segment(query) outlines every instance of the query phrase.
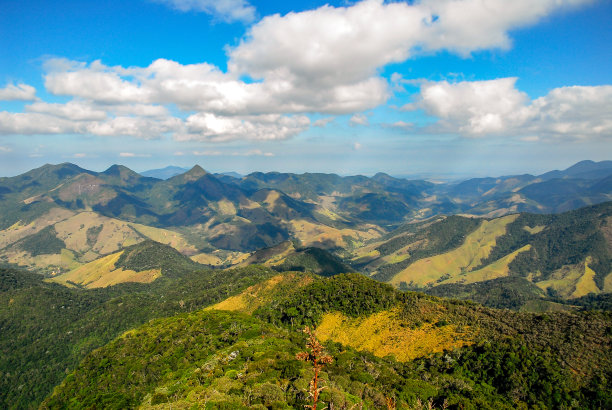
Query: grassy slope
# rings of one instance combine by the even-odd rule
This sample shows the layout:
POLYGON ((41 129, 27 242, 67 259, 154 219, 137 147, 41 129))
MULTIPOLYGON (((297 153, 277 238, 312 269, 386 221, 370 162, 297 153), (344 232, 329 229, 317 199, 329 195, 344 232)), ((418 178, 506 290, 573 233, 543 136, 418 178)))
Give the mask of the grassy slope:
POLYGON ((207 310, 219 310, 236 311, 251 314, 259 307, 268 303, 275 297, 280 294, 288 295, 309 284, 316 280, 313 276, 301 273, 283 273, 275 276, 265 281, 252 286, 237 295, 233 296, 207 308, 207 310))
POLYGON ((101 258, 77 268, 65 274, 52 278, 52 281, 66 285, 77 284, 89 289, 111 286, 116 284, 130 282, 149 283, 161 276, 161 269, 152 269, 139 272, 116 267, 117 262, 123 253, 122 251, 101 258))
POLYGON ((449 275, 449 279, 457 278, 462 274, 469 276, 469 272, 488 256, 495 243, 496 238, 504 234, 506 225, 516 220, 517 214, 488 221, 484 220, 477 229, 466 237, 464 242, 460 247, 449 252, 416 261, 397 274, 389 282, 398 286, 400 282, 413 283, 419 285, 433 284, 444 275, 449 275))
POLYGON ((66 272, 80 265, 117 251, 122 248, 150 239, 170 245, 186 253, 196 253, 195 247, 188 242, 182 234, 171 230, 147 226, 111 218, 89 211, 76 213, 71 211, 55 208, 28 224, 16 224, 0 233, 0 246, 5 248, 3 252, 8 262, 45 271, 66 272), (54 237, 59 241, 63 242, 63 246, 48 250, 33 242, 48 229, 53 229, 54 237))

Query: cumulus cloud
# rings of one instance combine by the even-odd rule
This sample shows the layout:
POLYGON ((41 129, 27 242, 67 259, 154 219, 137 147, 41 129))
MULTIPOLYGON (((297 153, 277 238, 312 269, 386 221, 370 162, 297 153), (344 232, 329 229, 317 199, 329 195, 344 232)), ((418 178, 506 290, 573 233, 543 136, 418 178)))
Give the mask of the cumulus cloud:
POLYGON ((368 125, 369 122, 367 117, 363 114, 359 113, 354 115, 349 119, 349 123, 351 126, 364 125, 368 125))
POLYGON ((147 158, 152 156, 149 154, 140 154, 129 152, 121 152, 120 154, 119 152, 119 156, 123 158, 132 158, 143 157, 147 158))
POLYGON ((63 59, 51 59, 45 65, 49 71, 45 77, 45 86, 48 91, 56 95, 72 96, 107 104, 130 102, 145 102, 150 99, 149 90, 141 87, 137 84, 121 77, 121 73, 128 73, 120 67, 114 68, 103 65, 100 61, 95 61, 89 64, 63 59))
POLYGON ((221 151, 209 150, 197 151, 198 150, 192 152, 192 154, 196 156, 221 156, 225 154, 221 151))
POLYGON ((412 129, 414 128, 414 124, 409 122, 401 121, 396 121, 396 122, 388 124, 384 124, 384 126, 394 128, 402 129, 407 130, 412 129))
POLYGON ((202 12, 209 14, 223 21, 231 22, 236 21, 241 21, 247 23, 252 22, 255 18, 255 8, 248 2, 244 0, 152 0, 158 3, 166 4, 178 10, 185 12, 191 11, 202 12))
POLYGON ((117 117, 103 122, 94 122, 86 124, 86 132, 98 136, 130 136, 145 139, 154 139, 173 132, 182 128, 182 122, 180 119, 171 117, 165 119, 159 120, 141 117, 117 117))
POLYGON ((93 120, 96 118, 87 118, 87 121, 74 119, 74 112, 70 113, 73 117, 69 118, 63 117, 64 113, 61 107, 38 107, 44 110, 48 110, 54 114, 32 112, 20 113, 0 112, 0 135, 77 134, 83 134, 101 136, 128 136, 146 139, 158 138, 166 134, 176 132, 184 128, 182 120, 172 117, 157 119, 142 117, 124 117, 120 116, 99 121, 93 120))
POLYGON ((36 99, 36 92, 35 88, 26 84, 9 84, 3 88, 0 88, 0 101, 31 101, 36 99))
POLYGON ((263 152, 262 150, 258 149, 255 149, 244 152, 234 152, 230 155, 235 156, 258 156, 273 157, 274 155, 273 153, 269 152, 263 152))
POLYGON ((83 121, 91 120, 89 121, 103 120, 107 118, 107 114, 105 110, 95 108, 89 104, 77 101, 71 101, 65 104, 53 103, 37 102, 27 106, 26 109, 29 112, 44 114, 70 120, 83 121))
MULTIPOLYGON (((28 106, 25 113, 0 113, 0 134, 28 134, 79 133, 103 136, 129 135, 141 138, 154 138, 170 134, 178 141, 279 140, 297 135, 312 125, 304 114, 316 113, 325 115, 354 114, 379 106, 387 101, 394 89, 380 73, 385 66, 406 60, 423 52, 446 50, 464 55, 476 50, 510 46, 509 31, 533 23, 557 9, 583 3, 589 0, 445 0, 424 0, 412 3, 367 0, 345 7, 324 6, 313 10, 266 17, 252 26, 239 44, 228 51, 227 72, 207 63, 185 64, 160 58, 146 67, 108 66, 99 61, 88 63, 53 58, 45 64, 45 87, 49 93, 74 98, 66 104, 35 103, 28 106), (178 108, 181 112, 175 118, 170 113, 169 106, 178 108)), ((468 134, 488 133, 507 128, 518 114, 507 107, 524 104, 526 96, 513 88, 512 80, 504 80, 491 88, 505 87, 507 101, 497 101, 491 110, 474 95, 468 104, 474 111, 467 112, 456 104, 442 101, 435 94, 459 92, 455 86, 423 88, 421 106, 446 123, 460 124, 462 118, 470 118, 471 123, 461 125, 461 132, 468 134), (444 104, 459 108, 459 113, 450 113, 444 104)), ((184 11, 203 11, 225 19, 246 21, 254 15, 254 9, 246 0, 158 0, 184 11)), ((34 97, 34 89, 24 84, 0 89, 0 94, 34 97)), ((352 118, 352 124, 368 123, 360 113, 352 118)), ((395 76, 394 83, 401 83, 401 78, 395 76)), ((463 94, 470 94, 468 85, 463 94)))
POLYGON ((324 127, 326 126, 335 120, 335 117, 325 117, 327 118, 322 118, 315 121, 312 125, 316 127, 324 127))
POLYGON ((18 134, 23 135, 46 134, 68 134, 79 133, 82 131, 81 124, 73 121, 58 117, 45 114, 33 113, 22 113, 0 112, 0 135, 7 135, 18 134))
POLYGON ((185 122, 185 132, 174 137, 180 141, 210 141, 214 142, 227 141, 238 139, 253 140, 283 140, 302 132, 309 126, 310 120, 305 116, 283 116, 275 114, 236 118, 216 116, 210 113, 199 113, 188 117, 185 122))
POLYGON ((609 109, 612 104, 612 86, 574 86, 554 89, 547 95, 531 101, 526 94, 515 87, 516 78, 504 78, 495 80, 451 83, 445 82, 426 83, 422 86, 418 101, 415 106, 423 109, 429 114, 439 119, 436 129, 460 133, 466 136, 476 137, 491 135, 515 135, 533 140, 534 135, 557 137, 562 136, 580 138, 604 136, 612 136, 612 113, 609 109))
POLYGON ((239 152, 237 151, 228 153, 226 152, 215 150, 193 151, 192 154, 196 156, 241 156, 243 157, 258 156, 274 157, 274 154, 270 152, 264 152, 259 149, 248 150, 250 151, 239 152))

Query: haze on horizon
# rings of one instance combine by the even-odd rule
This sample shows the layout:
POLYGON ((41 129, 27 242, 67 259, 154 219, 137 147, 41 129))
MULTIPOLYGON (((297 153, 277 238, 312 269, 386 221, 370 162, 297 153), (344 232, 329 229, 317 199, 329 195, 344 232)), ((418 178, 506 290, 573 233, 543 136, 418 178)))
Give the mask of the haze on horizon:
POLYGON ((173 165, 190 168, 195 163, 212 172, 235 171, 325 172, 356 174, 499 176, 564 169, 581 160, 609 160, 612 131, 612 1, 606 0, 488 0, 486 8, 480 0, 362 1, 295 1, 199 0, 75 1, 50 4, 43 0, 5 1, 0 18, 0 176, 13 176, 47 163, 73 162, 84 168, 100 171, 116 163, 141 171, 173 165))

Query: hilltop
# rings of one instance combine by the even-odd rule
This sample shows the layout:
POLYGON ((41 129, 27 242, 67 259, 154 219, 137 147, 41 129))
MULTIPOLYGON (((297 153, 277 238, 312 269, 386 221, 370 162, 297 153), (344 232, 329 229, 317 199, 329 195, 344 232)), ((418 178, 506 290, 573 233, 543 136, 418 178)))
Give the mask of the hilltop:
MULTIPOLYGON (((60 407, 69 402, 78 406, 103 405, 127 407, 163 405, 167 403, 183 407, 205 405, 238 408, 301 406, 307 403, 305 392, 312 373, 306 364, 295 359, 295 354, 304 349, 304 337, 294 330, 305 324, 318 325, 318 332, 334 362, 326 367, 321 381, 326 387, 321 399, 338 407, 360 403, 367 408, 381 408, 391 399, 400 408, 415 404, 417 399, 458 407, 515 408, 519 406, 563 407, 576 400, 588 408, 610 403, 609 387, 601 376, 610 370, 610 317, 602 314, 550 314, 546 316, 503 312, 463 303, 446 301, 416 293, 403 293, 359 275, 340 275, 332 278, 301 281, 293 292, 286 294, 287 284, 295 283, 295 277, 271 279, 262 287, 268 289, 253 316, 216 310, 201 311, 158 320, 126 333, 103 348, 92 353, 64 381, 45 402, 43 406, 60 407)), ((251 294, 256 289, 250 288, 244 292, 251 294)))

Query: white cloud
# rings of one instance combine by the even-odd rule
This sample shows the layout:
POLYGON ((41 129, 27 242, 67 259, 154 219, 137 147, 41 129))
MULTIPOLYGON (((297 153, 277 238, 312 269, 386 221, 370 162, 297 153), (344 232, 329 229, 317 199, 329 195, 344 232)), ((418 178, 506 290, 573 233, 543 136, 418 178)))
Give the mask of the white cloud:
POLYGON ((426 83, 422 86, 419 100, 416 105, 438 119, 437 129, 450 132, 455 132, 474 137, 492 135, 514 135, 534 139, 536 135, 552 137, 564 136, 573 138, 612 137, 612 86, 581 86, 565 87, 554 89, 546 96, 533 100, 515 87, 516 78, 504 78, 487 81, 448 83, 449 82, 426 83))
POLYGON ((62 118, 45 114, 33 113, 22 113, 0 112, 0 135, 23 135, 46 134, 68 134, 79 133, 83 131, 80 124, 76 122, 62 118))
POLYGON ((160 120, 141 117, 116 117, 110 120, 102 122, 93 122, 86 125, 86 132, 93 135, 102 136, 130 136, 145 139, 153 139, 162 137, 163 135, 172 133, 182 128, 182 123, 180 119, 172 117, 160 120))
POLYGON ((306 129, 310 122, 307 116, 283 116, 275 114, 236 118, 232 117, 219 117, 209 113, 199 113, 188 117, 185 123, 186 129, 184 133, 175 135, 175 139, 182 141, 210 141, 214 142, 236 140, 283 140, 298 134, 306 129))
POLYGON ((495 48, 509 48, 511 44, 508 31, 535 23, 556 10, 591 2, 593 0, 515 0, 511 1, 503 0, 424 0, 421 4, 429 10, 431 20, 427 25, 423 42, 425 48, 431 50, 447 49, 465 55, 476 50, 495 48))
POLYGON ((356 150, 360 150, 362 148, 362 144, 358 142, 355 142, 353 145, 353 150, 358 151, 356 150))
POLYGON ((12 152, 12 149, 8 147, 2 146, 0 146, 0 153, 7 153, 12 152))
POLYGON ((354 115, 349 119, 349 123, 351 126, 364 125, 368 125, 369 122, 367 117, 363 114, 359 113, 354 115))
POLYGON ((274 155, 273 153, 269 152, 263 152, 262 150, 258 149, 254 149, 244 152, 232 152, 231 155, 234 156, 243 156, 247 157, 252 156, 258 156, 273 157, 274 155))
POLYGON ((193 151, 192 154, 196 156, 220 156, 224 155, 224 153, 220 151, 206 150, 202 151, 193 151))
MULTIPOLYGON (((62 59, 50 59, 45 65, 45 87, 51 94, 72 97, 73 101, 63 104, 35 103, 28 106, 26 113, 0 113, 0 134, 78 134, 134 136, 140 138, 155 138, 171 134, 180 141, 281 140, 297 135, 311 125, 305 114, 354 114, 351 124, 367 124, 367 118, 359 113, 383 104, 391 96, 392 87, 380 73, 383 67, 412 57, 423 51, 449 50, 463 55, 475 50, 510 46, 508 31, 530 24, 560 8, 590 0, 424 0, 412 3, 366 0, 346 7, 323 6, 314 10, 269 16, 253 25, 238 46, 228 50, 228 69, 226 73, 209 63, 184 64, 160 58, 146 67, 107 66, 98 60, 88 64, 62 59), (172 118, 169 107, 176 107, 183 112, 172 118)), ((423 90, 422 107, 440 118, 444 124, 461 124, 461 132, 474 135, 501 131, 521 119, 507 107, 524 104, 526 97, 505 80, 485 91, 495 95, 497 87, 505 87, 507 101, 495 101, 493 107, 487 107, 488 97, 471 96, 469 113, 455 103, 442 101, 435 93, 445 91, 444 85, 423 90), (447 112, 449 104, 458 109, 457 113, 447 112), (464 125, 460 120, 468 117, 472 121, 464 125)), ((203 11, 224 19, 247 21, 254 16, 254 9, 246 0, 159 0, 185 11, 203 11)), ((21 84, 1 89, 0 93, 34 98, 35 90, 29 86, 21 84)), ((396 74, 393 84, 402 84, 406 81, 396 74)), ((325 125, 325 118, 313 125, 325 125)), ((462 94, 470 95, 469 85, 462 94)))
POLYGON ((315 121, 312 125, 316 127, 324 127, 326 126, 335 120, 335 117, 325 117, 327 118, 322 118, 315 121))
POLYGON ((120 155, 118 156, 125 158, 133 158, 142 157, 147 158, 152 156, 149 154, 140 154, 129 152, 122 152, 118 154, 120 155))
POLYGON ((394 128, 405 129, 412 129, 414 128, 414 124, 409 122, 402 121, 398 121, 393 123, 384 125, 387 126, 394 128))
POLYGON ((74 158, 86 158, 87 156, 87 154, 85 153, 76 153, 71 156, 74 158))
POLYGON ((137 84, 121 77, 120 73, 125 71, 120 68, 114 68, 103 65, 100 61, 95 61, 88 65, 83 63, 62 59, 51 59, 44 65, 50 70, 45 77, 45 86, 48 91, 56 95, 63 95, 72 96, 107 104, 130 102, 142 103, 150 99, 150 90, 141 87, 137 84))
POLYGON ((9 84, 3 88, 0 88, 0 101, 13 101, 17 100, 24 101, 31 101, 36 99, 36 92, 35 88, 26 84, 21 83, 16 85, 12 84, 9 84))
POLYGON ((71 101, 65 104, 53 103, 37 102, 27 106, 26 109, 29 112, 44 114, 70 120, 81 121, 90 121, 103 120, 107 118, 107 114, 105 110, 95 108, 90 104, 78 101, 71 101))
POLYGON ((259 156, 272 157, 275 155, 270 152, 265 152, 259 149, 254 149, 248 151, 238 152, 238 151, 227 153, 229 152, 225 152, 216 150, 192 151, 193 155, 198 156, 238 156, 242 157, 259 156))
POLYGON ((202 12, 213 15, 214 17, 227 22, 240 21, 248 23, 255 19, 255 8, 248 2, 244 0, 153 0, 153 1, 166 4, 174 8, 184 12, 191 11, 202 12))
POLYGON ((449 83, 445 81, 434 83, 426 83, 421 87, 420 100, 420 105, 427 113, 441 119, 441 124, 456 128, 455 131, 468 135, 480 135, 500 132, 508 128, 514 123, 524 121, 525 111, 521 109, 528 101, 528 95, 515 89, 516 78, 504 78, 488 81, 449 83))

